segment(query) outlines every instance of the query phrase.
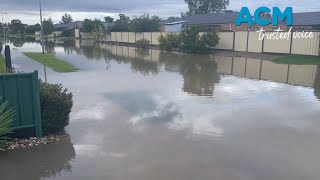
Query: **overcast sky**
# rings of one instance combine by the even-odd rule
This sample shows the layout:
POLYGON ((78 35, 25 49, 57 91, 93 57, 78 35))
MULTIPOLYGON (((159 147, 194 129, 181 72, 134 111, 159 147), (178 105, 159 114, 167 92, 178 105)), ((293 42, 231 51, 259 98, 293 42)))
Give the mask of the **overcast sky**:
MULTIPOLYGON (((55 23, 59 22, 61 20, 61 16, 66 12, 72 15, 74 20, 82 20, 85 18, 96 18, 103 19, 104 16, 111 16, 118 19, 118 13, 124 13, 129 16, 140 15, 144 13, 154 14, 158 15, 162 18, 166 18, 172 16, 180 16, 180 13, 188 10, 187 6, 183 0, 84 0, 42 0, 43 14, 44 18, 52 17, 55 23)), ((32 24, 39 22, 39 7, 38 0, 0 0, 0 11, 8 13, 4 17, 4 21, 10 21, 13 19, 20 19, 23 23, 32 24)), ((293 7, 294 12, 316 11, 320 11, 320 0, 267 0, 263 1, 255 0, 231 0, 228 9, 239 11, 242 6, 248 6, 252 11, 259 6, 265 6, 270 7, 277 6, 281 8, 289 6, 293 7)))

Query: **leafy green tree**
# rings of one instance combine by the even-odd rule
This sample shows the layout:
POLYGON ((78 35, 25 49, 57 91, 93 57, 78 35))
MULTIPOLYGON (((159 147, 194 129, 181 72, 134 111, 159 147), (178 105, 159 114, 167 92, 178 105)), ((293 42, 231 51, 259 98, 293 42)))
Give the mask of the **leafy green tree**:
POLYGON ((62 16, 61 22, 59 23, 64 24, 71 23, 73 20, 71 15, 66 13, 62 16))
POLYGON ((129 31, 129 28, 130 18, 126 16, 123 14, 119 14, 119 19, 115 21, 113 25, 110 30, 110 31, 117 32, 124 32, 129 31))
POLYGON ((216 12, 220 12, 224 10, 226 10, 226 8, 229 4, 229 0, 186 0, 184 1, 188 4, 189 12, 186 14, 188 15, 207 14, 216 12))
POLYGON ((83 26, 83 31, 86 32, 92 32, 92 31, 94 27, 93 21, 90 19, 84 19, 82 26, 83 26))
POLYGON ((92 32, 93 35, 93 39, 96 41, 100 41, 105 35, 103 27, 101 24, 96 24, 92 32))
POLYGON ((54 27, 53 22, 51 18, 47 19, 44 19, 43 22, 43 33, 44 35, 48 35, 52 33, 53 31, 54 33, 54 27))
POLYGON ((91 33, 94 29, 96 26, 100 26, 104 29, 105 29, 104 26, 103 22, 101 20, 97 19, 92 20, 90 19, 85 19, 82 25, 83 26, 83 30, 84 32, 88 32, 91 33))
POLYGON ((24 33, 25 29, 27 25, 22 23, 21 20, 17 19, 15 19, 11 21, 10 30, 11 28, 11 33, 14 34, 20 33, 24 33))
POLYGON ((112 23, 114 20, 112 17, 108 16, 106 17, 104 17, 105 22, 108 23, 112 23))
POLYGON ((36 30, 37 31, 40 31, 41 29, 41 25, 38 23, 34 25, 30 25, 26 27, 25 32, 27 33, 34 34, 36 30))
POLYGON ((129 30, 135 32, 158 32, 160 29, 159 22, 160 24, 161 20, 158 15, 157 17, 156 15, 150 17, 150 15, 148 14, 143 14, 142 16, 138 17, 134 17, 130 23, 129 26, 129 30))

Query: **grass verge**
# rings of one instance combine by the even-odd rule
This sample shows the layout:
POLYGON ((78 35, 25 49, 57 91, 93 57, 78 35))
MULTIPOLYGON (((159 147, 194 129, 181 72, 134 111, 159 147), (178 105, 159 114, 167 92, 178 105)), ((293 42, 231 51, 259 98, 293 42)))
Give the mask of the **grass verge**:
POLYGON ((288 64, 305 65, 316 65, 320 64, 320 56, 312 56, 296 55, 292 55, 290 56, 284 56, 273 59, 274 64, 275 63, 282 64, 288 64))
POLYGON ((68 72, 74 72, 78 70, 77 68, 68 62, 61 60, 57 58, 52 54, 47 54, 32 52, 24 52, 25 55, 40 63, 49 67, 54 70, 54 71, 63 73, 68 72))
POLYGON ((0 54, 0 73, 5 73, 6 72, 5 61, 4 56, 0 54))

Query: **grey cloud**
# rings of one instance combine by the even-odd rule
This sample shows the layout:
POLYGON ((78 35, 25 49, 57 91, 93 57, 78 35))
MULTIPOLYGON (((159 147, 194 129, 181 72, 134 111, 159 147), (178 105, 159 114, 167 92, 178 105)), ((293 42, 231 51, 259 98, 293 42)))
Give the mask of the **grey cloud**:
MULTIPOLYGON (((106 0, 108 1, 100 0, 81 1, 79 0, 63 0, 65 1, 58 0, 54 1, 50 0, 41 0, 44 9, 50 11, 73 11, 77 12, 81 11, 88 12, 107 12, 111 13, 113 12, 130 11, 136 9, 155 9, 170 5, 174 6, 178 4, 184 4, 184 0, 123 0, 106 0)), ((1 0, 1 9, 6 10, 27 10, 31 11, 34 10, 38 10, 39 7, 38 0, 27 0, 29 1, 21 0, 17 0, 5 1, 1 0)))
MULTIPOLYGON (((85 18, 102 18, 107 15, 111 15, 116 18, 118 13, 124 13, 130 16, 144 14, 142 13, 156 14, 163 18, 166 18, 170 16, 180 16, 180 12, 187 12, 187 6, 184 0, 85 0, 41 0, 42 2, 44 16, 47 18, 51 16, 55 22, 59 22, 62 14, 66 12, 71 13, 75 20, 82 20, 85 18)), ((306 0, 302 1, 282 0, 256 1, 258 0, 230 0, 230 6, 227 8, 239 12, 242 6, 247 6, 252 11, 260 6, 274 7, 275 6, 282 8, 289 6, 293 7, 294 12, 315 11, 320 11, 320 0, 306 0)), ((39 7, 38 0, 0 0, 0 12, 8 12, 7 20, 17 18, 26 23, 33 23, 38 21, 39 12, 38 14, 39 7)))

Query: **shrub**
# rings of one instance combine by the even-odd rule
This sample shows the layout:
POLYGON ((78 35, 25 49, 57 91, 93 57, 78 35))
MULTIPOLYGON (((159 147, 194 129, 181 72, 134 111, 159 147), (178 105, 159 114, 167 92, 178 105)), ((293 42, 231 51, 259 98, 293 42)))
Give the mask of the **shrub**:
POLYGON ((160 36, 159 41, 161 50, 170 51, 174 49, 177 49, 183 52, 190 53, 207 53, 218 44, 219 40, 219 36, 218 35, 215 31, 209 32, 204 33, 201 37, 200 34, 201 30, 202 32, 202 28, 198 26, 194 26, 190 28, 189 28, 184 32, 179 33, 181 34, 168 34, 165 36, 160 36))
POLYGON ((46 135, 50 133, 55 133, 64 129, 64 127, 68 125, 69 123, 69 117, 73 103, 72 97, 73 97, 72 93, 67 93, 68 90, 63 88, 61 84, 55 84, 45 83, 41 81, 40 82, 40 89, 41 111, 41 116, 42 120, 43 132, 46 135))
POLYGON ((194 26, 181 33, 181 37, 182 41, 181 49, 183 52, 192 53, 205 53, 209 52, 211 48, 213 48, 218 44, 219 40, 218 34, 214 31, 204 33, 201 37, 199 33, 200 33, 202 28, 198 26, 194 26))
MULTIPOLYGON (((11 127, 13 123, 15 114, 14 110, 9 108, 7 102, 5 102, 0 104, 0 150, 3 150, 6 143, 8 139, 6 135, 10 133, 11 133, 12 129, 11 127)), ((1 101, 1 97, 0 99, 1 101)))
POLYGON ((164 36, 161 35, 158 40, 159 41, 160 49, 166 51, 171 51, 171 50, 179 48, 181 43, 181 39, 179 34, 173 34, 171 33, 164 36))
POLYGON ((148 45, 150 44, 150 41, 146 39, 139 39, 141 40, 137 40, 136 43, 138 47, 146 49, 147 47, 148 49, 148 45))

